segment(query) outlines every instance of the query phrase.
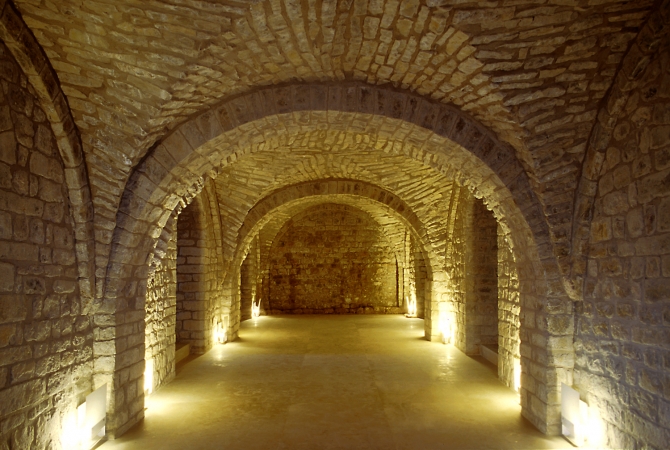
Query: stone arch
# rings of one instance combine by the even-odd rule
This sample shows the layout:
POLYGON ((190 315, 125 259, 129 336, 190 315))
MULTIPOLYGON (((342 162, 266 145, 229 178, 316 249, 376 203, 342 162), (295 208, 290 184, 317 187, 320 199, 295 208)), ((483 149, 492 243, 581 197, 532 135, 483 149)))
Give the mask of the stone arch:
POLYGON ((568 267, 564 270, 566 290, 573 300, 583 300, 588 247, 594 204, 598 188, 598 180, 606 158, 606 152, 610 145, 614 128, 619 118, 626 113, 625 107, 631 93, 639 84, 651 60, 664 40, 669 38, 670 29, 669 20, 662 17, 661 11, 656 10, 649 17, 624 57, 619 70, 607 95, 602 101, 598 114, 598 119, 592 128, 581 170, 581 174, 575 197, 571 249, 568 267))
MULTIPOLYGON (((427 232, 419 219, 406 202, 393 193, 372 184, 356 180, 347 180, 327 179, 318 181, 304 183, 287 187, 275 192, 259 201, 249 212, 239 232, 241 242, 238 253, 234 259, 236 263, 240 257, 239 253, 245 247, 246 243, 257 228, 267 221, 268 215, 273 211, 291 202, 307 198, 341 196, 349 196, 366 198, 377 203, 400 219, 421 239, 426 236, 427 232)), ((429 245, 424 243, 426 253, 432 258, 431 273, 435 264, 436 255, 429 245)))
POLYGON ((96 292, 94 233, 93 228, 93 205, 82 145, 72 114, 65 95, 62 91, 57 77, 42 48, 11 1, 3 0, 0 4, 0 37, 5 43, 32 85, 50 124, 65 170, 65 180, 68 190, 71 212, 74 221, 80 293, 90 308, 94 298, 101 296, 101 292, 96 292))
MULTIPOLYGON (((388 215, 411 233, 420 244, 420 249, 426 268, 428 281, 432 280, 434 270, 440 271, 436 253, 426 241, 427 230, 405 201, 387 190, 371 184, 357 180, 326 179, 289 186, 274 192, 257 203, 247 215, 239 233, 239 243, 232 264, 232 268, 239 268, 252 241, 257 234, 271 219, 276 212, 299 205, 304 208, 323 202, 341 203, 360 208, 369 213, 373 210, 379 210, 379 214, 388 215), (365 208, 359 203, 363 199, 367 204, 375 206, 365 208)), ((430 337, 430 308, 426 308, 426 333, 430 337)), ((283 218, 278 228, 293 215, 293 213, 283 218)), ((431 295, 422 295, 429 303, 431 295)))
MULTIPOLYGON (((413 94, 383 87, 369 86, 362 83, 349 83, 335 86, 317 85, 273 87, 236 97, 180 126, 152 150, 131 178, 128 185, 133 186, 140 181, 161 198, 154 197, 151 201, 176 204, 196 180, 209 172, 214 176, 218 167, 232 163, 263 141, 262 131, 254 122, 264 119, 268 122, 265 126, 277 125, 279 115, 290 114, 298 115, 297 122, 306 124, 322 111, 326 121, 345 117, 350 127, 358 127, 363 132, 372 127, 392 126, 383 122, 386 118, 401 126, 399 130, 383 130, 391 134, 401 135, 409 142, 415 144, 419 151, 412 157, 428 165, 434 164, 435 157, 427 149, 432 145, 449 141, 455 143, 470 156, 457 168, 453 168, 454 175, 462 185, 469 186, 478 197, 490 198, 492 193, 505 186, 511 195, 511 199, 522 213, 531 230, 548 278, 557 278, 560 273, 552 244, 548 239, 549 231, 541 205, 533 192, 529 179, 511 147, 501 143, 487 130, 461 112, 450 106, 433 102, 413 94), (222 151, 220 147, 228 133, 244 133, 245 137, 222 151), (478 173, 484 166, 488 174, 478 179, 489 181, 486 186, 473 184, 471 177, 478 173), (359 118, 372 118, 370 125, 354 122, 359 118), (176 182, 176 187, 167 188, 167 184, 176 182), (179 167, 175 174, 169 173, 179 167)), ((127 189, 124 198, 139 196, 127 189)))
MULTIPOLYGON (((384 137, 374 148, 381 152, 403 152, 408 157, 446 175, 484 200, 512 241, 512 247, 522 280, 521 288, 528 315, 522 350, 522 413, 544 432, 557 433, 559 425, 559 385, 569 374, 570 358, 553 358, 556 353, 572 354, 571 328, 551 329, 547 324, 554 314, 560 314, 562 321, 572 323, 571 306, 567 304, 557 259, 543 211, 524 169, 509 146, 500 143, 492 134, 461 112, 449 106, 432 102, 410 93, 358 83, 346 83, 334 86, 312 85, 273 87, 236 97, 186 122, 152 149, 131 175, 120 205, 107 274, 106 297, 114 307, 110 312, 114 317, 131 317, 133 305, 127 300, 134 295, 137 282, 146 272, 146 257, 175 206, 188 203, 205 185, 205 177, 215 178, 220 169, 266 146, 276 132, 290 134, 301 127, 331 127, 377 134, 384 137)), ((116 421, 111 428, 123 429, 141 418, 141 400, 122 397, 123 405, 114 405, 116 421)), ((117 372, 130 365, 143 363, 138 350, 124 348, 116 354, 117 372)), ((434 310, 439 302, 449 302, 445 277, 438 279, 432 281, 445 293, 432 301, 434 310)), ((121 389, 128 383, 117 383, 121 389)))

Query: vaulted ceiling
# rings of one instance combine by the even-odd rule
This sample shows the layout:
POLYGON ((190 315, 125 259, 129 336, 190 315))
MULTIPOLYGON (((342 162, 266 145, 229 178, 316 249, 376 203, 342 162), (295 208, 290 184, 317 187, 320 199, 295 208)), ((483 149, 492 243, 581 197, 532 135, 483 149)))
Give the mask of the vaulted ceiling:
MULTIPOLYGON (((487 129, 517 156, 545 213, 553 239, 562 241, 559 258, 568 252, 576 195, 590 134, 598 113, 626 54, 654 7, 653 0, 504 0, 492 1, 444 0, 345 0, 339 1, 287 0, 252 1, 246 0, 16 0, 16 5, 53 67, 72 111, 83 144, 96 216, 113 220, 131 172, 146 155, 181 124, 231 99, 272 85, 318 83, 328 86, 352 81, 412 92, 434 102, 452 105, 487 129)), ((232 196, 251 187, 260 190, 245 202, 244 210, 260 199, 260 193, 313 177, 302 168, 325 148, 304 149, 301 154, 288 152, 287 147, 268 142, 266 152, 251 152, 217 182, 219 190, 232 196), (262 182, 243 174, 272 166, 273 170, 261 173, 262 182)), ((351 148, 330 150, 341 165, 313 173, 325 177, 339 177, 355 168, 357 176, 386 186, 403 184, 388 175, 407 176, 438 191, 449 190, 450 180, 431 181, 390 157, 378 165, 379 154, 365 153, 372 144, 361 141, 351 148)), ((420 203, 435 219, 441 209, 420 203)), ((442 193, 434 197, 438 203, 447 199, 442 193)))
POLYGON ((64 0, 16 0, 19 9, 56 70, 82 135, 92 175, 103 171, 120 189, 131 168, 168 129, 230 96, 262 86, 299 81, 361 80, 374 84, 390 84, 462 108, 513 146, 532 177, 544 184, 574 185, 597 107, 611 83, 623 55, 649 12, 653 1, 535 0, 474 1, 456 0, 255 1, 135 0, 94 1, 64 0))

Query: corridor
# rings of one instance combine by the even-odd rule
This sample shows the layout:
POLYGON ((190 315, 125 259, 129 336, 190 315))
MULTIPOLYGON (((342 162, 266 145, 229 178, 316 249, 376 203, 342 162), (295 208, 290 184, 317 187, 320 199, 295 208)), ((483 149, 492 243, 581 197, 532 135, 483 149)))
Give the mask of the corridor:
POLYGON ((450 345, 435 344, 425 341, 423 320, 394 315, 295 316, 268 316, 242 322, 238 341, 216 346, 212 350, 177 367, 177 378, 147 398, 146 419, 119 439, 102 444, 101 450, 128 449, 288 449, 292 450, 339 449, 523 449, 572 448, 564 439, 544 436, 521 417, 517 394, 499 383, 493 366, 476 357, 469 357, 450 345))

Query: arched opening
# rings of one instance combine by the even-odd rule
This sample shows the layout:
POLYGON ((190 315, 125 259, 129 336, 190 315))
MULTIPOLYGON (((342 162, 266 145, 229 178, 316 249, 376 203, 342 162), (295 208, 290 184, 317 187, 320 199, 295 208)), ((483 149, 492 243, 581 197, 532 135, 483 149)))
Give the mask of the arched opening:
POLYGON ((335 196, 330 195, 327 199, 305 202, 276 211, 258 231, 250 246, 241 268, 241 300, 242 320, 250 316, 251 296, 261 301, 265 312, 272 314, 290 314, 405 313, 407 299, 418 300, 419 316, 423 317, 427 273, 421 253, 412 235, 398 219, 384 212, 369 199, 335 196))
MULTIPOLYGON (((247 217, 258 220, 273 206, 260 201, 281 186, 321 179, 326 172, 327 179, 355 178, 378 188, 366 188, 368 195, 377 196, 390 205, 406 204, 400 213, 417 229, 433 267, 426 278, 431 282, 424 301, 431 306, 425 310, 426 338, 439 341, 444 333, 442 318, 453 305, 454 284, 450 281, 445 258, 448 253, 443 226, 448 220, 455 185, 473 198, 480 197, 497 218, 501 231, 510 241, 519 279, 519 296, 527 314, 535 315, 536 322, 521 322, 520 366, 522 413, 544 432, 556 433, 559 421, 558 389, 569 373, 561 368, 572 360, 545 358, 545 354, 572 352, 569 329, 540 329, 535 324, 553 314, 570 316, 550 243, 536 244, 536 238, 546 235, 546 224, 523 170, 509 150, 499 144, 477 125, 450 108, 392 92, 406 110, 402 117, 411 117, 410 122, 388 117, 382 101, 389 93, 379 88, 355 85, 351 87, 329 87, 333 95, 357 99, 346 107, 360 110, 355 113, 339 110, 341 103, 333 102, 334 112, 318 111, 289 113, 281 115, 254 115, 268 109, 248 107, 261 98, 254 96, 235 100, 182 126, 151 153, 136 172, 129 185, 146 187, 147 199, 141 199, 134 193, 146 190, 134 188, 123 203, 131 215, 138 217, 156 217, 156 222, 148 228, 161 229, 172 210, 179 202, 189 203, 205 187, 216 194, 209 199, 219 209, 215 216, 227 220, 220 228, 221 284, 219 301, 212 304, 206 319, 206 345, 211 346, 215 324, 229 320, 228 336, 234 338, 240 323, 240 269, 249 245, 239 245, 248 234, 247 217), (384 165, 392 166, 402 174, 392 179, 383 178, 384 165), (275 173, 259 175, 258 167, 275 169, 275 173), (377 104, 362 101, 370 96, 381 101, 377 104), (354 125, 361 117, 370 125, 354 125), (403 130, 399 135, 384 130, 403 130)), ((132 228, 136 234, 147 224, 136 221, 121 225, 120 236, 132 228)), ((333 189, 356 189, 355 183, 335 183, 333 189)), ((273 94, 283 102, 286 97, 285 89, 273 94)), ((112 270, 120 262, 112 251, 112 270)), ((306 189, 318 189, 318 184, 306 189)))
MULTIPOLYGON (((432 268, 426 260, 430 252, 420 236, 425 233, 418 219, 405 202, 388 191, 365 182, 347 179, 326 179, 289 186, 278 190, 257 203, 248 214, 241 228, 241 237, 235 261, 240 261, 240 280, 254 280, 257 298, 265 300, 265 313, 397 314, 408 312, 407 299, 412 300, 417 306, 415 315, 423 318, 426 310, 430 311, 432 268), (312 304, 295 307, 296 294, 312 304), (311 291, 321 298, 321 302, 314 303, 307 291, 311 291), (299 251, 292 252, 297 240, 299 251), (247 277, 246 272, 253 271, 254 277, 247 277)), ((251 303, 249 294, 255 287, 241 284, 240 289, 240 306, 243 320, 251 303)))

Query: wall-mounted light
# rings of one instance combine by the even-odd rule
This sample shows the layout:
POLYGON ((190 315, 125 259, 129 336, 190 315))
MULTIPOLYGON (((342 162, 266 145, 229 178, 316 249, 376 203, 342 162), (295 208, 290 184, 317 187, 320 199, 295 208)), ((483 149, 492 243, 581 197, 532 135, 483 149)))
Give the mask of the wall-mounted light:
POLYGON ((145 361, 144 383, 144 387, 145 395, 149 395, 153 392, 154 384, 154 360, 151 358, 145 361))
POLYGON ((86 427, 91 430, 91 436, 92 446, 98 443, 105 435, 107 404, 107 384, 104 384, 86 397, 86 427))
POLYGON ((565 383, 561 383, 561 411, 562 433, 564 437, 576 446, 583 446, 587 445, 590 448, 600 448, 602 445, 604 434, 603 424, 597 408, 589 405, 584 401, 580 399, 580 393, 565 383))

